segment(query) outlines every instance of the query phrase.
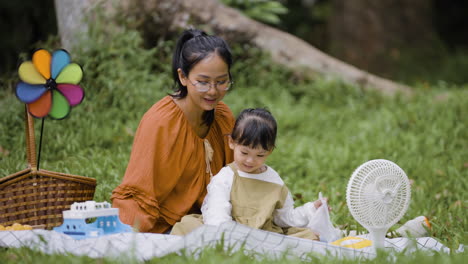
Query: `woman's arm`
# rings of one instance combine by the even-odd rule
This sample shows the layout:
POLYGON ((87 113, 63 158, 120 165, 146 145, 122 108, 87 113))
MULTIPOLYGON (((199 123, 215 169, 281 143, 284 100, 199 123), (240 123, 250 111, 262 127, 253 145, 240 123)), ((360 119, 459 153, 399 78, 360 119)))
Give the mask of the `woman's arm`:
POLYGON ((230 196, 233 178, 233 174, 232 170, 228 167, 224 167, 217 175, 213 177, 210 183, 207 188, 207 194, 204 200, 201 210, 202 211, 204 224, 213 225, 219 225, 223 223, 228 221, 232 221, 231 211, 232 207, 230 200, 230 196))

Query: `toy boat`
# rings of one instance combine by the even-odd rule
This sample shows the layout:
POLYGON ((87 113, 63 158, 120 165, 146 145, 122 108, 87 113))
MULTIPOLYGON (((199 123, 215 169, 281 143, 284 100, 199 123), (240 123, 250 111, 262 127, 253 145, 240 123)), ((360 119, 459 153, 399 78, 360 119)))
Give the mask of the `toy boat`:
POLYGON ((119 218, 119 208, 111 208, 111 205, 107 202, 85 201, 87 202, 76 202, 72 204, 70 210, 63 211, 63 216, 64 220, 62 225, 54 228, 52 230, 66 234, 76 239, 80 239, 93 238, 105 235, 128 232, 133 232, 131 226, 122 223, 119 218), (93 220, 96 220, 90 223, 88 223, 93 220))

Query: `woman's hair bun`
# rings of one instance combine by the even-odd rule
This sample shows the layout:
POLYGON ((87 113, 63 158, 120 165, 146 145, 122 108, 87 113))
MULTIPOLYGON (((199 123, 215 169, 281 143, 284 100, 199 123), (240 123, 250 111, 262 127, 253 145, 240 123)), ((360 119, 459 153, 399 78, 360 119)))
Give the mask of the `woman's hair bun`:
POLYGON ((182 39, 183 37, 186 41, 192 38, 198 37, 201 36, 207 36, 207 34, 203 31, 198 29, 192 28, 188 29, 186 29, 182 34, 182 39))

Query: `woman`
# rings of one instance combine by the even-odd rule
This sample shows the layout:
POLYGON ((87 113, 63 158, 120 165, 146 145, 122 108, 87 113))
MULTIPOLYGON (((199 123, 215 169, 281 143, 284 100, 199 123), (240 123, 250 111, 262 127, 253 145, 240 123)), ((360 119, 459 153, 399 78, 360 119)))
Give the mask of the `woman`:
POLYGON ((228 136, 234 126, 234 117, 229 108, 221 101, 232 84, 230 70, 232 63, 232 57, 228 46, 224 40, 216 36, 210 36, 199 30, 191 29, 183 32, 177 43, 173 58, 173 76, 176 86, 174 94, 165 97, 152 106, 144 115, 137 130, 129 163, 122 183, 113 191, 111 199, 114 207, 119 208, 121 221, 136 227, 142 232, 166 233, 185 215, 191 213, 200 213, 200 209, 206 193, 206 187, 212 176, 234 159, 228 144, 228 136))

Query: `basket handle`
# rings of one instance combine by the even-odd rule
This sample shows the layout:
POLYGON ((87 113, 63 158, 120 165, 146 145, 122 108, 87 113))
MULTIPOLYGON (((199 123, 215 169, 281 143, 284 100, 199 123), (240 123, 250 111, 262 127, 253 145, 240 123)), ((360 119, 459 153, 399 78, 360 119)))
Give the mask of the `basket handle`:
POLYGON ((34 124, 34 120, 33 117, 29 113, 27 109, 27 106, 25 106, 25 114, 26 136, 26 153, 27 157, 28 165, 33 171, 37 170, 36 145, 35 138, 34 124))

